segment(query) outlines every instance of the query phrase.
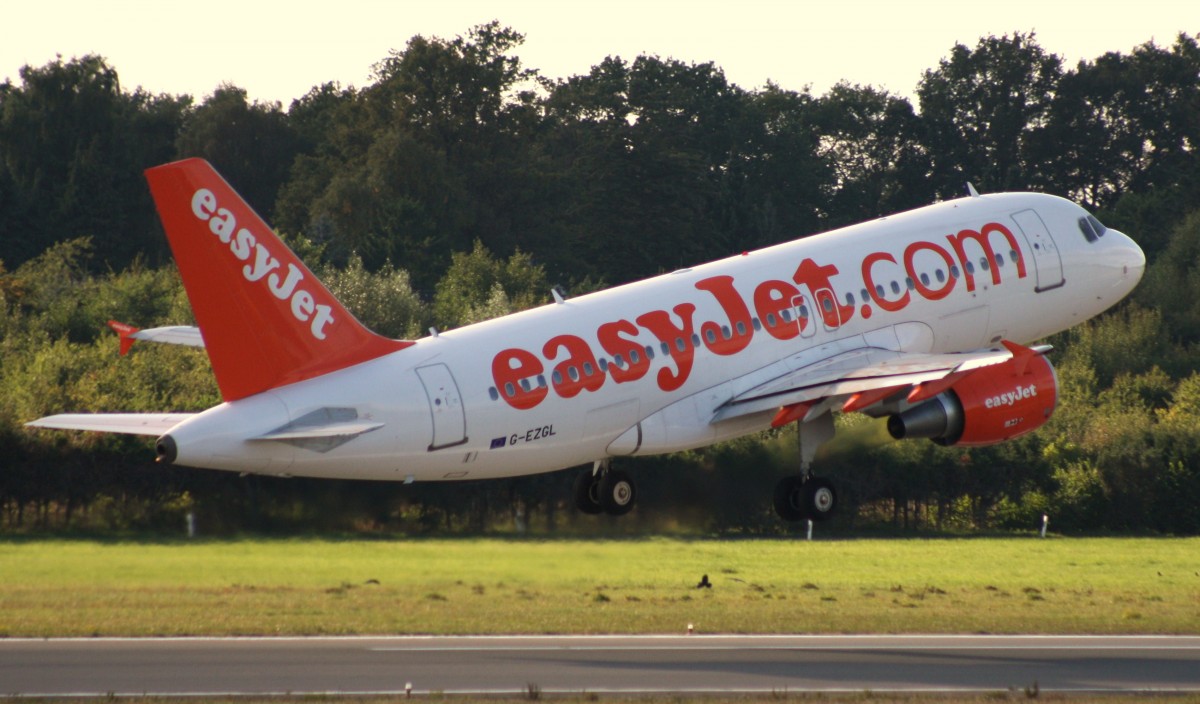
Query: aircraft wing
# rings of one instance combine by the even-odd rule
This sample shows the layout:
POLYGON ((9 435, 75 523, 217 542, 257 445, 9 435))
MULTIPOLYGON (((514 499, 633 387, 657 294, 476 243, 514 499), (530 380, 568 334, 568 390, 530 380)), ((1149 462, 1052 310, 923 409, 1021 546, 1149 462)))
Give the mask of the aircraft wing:
POLYGON ((60 414, 45 417, 26 423, 26 427, 74 430, 156 436, 162 436, 180 423, 196 414, 190 413, 165 414, 161 413, 112 413, 110 414, 60 414))
POLYGON ((980 368, 1005 362, 1022 353, 1042 354, 1050 349, 1049 345, 1027 349, 1006 341, 1003 347, 963 353, 930 354, 901 352, 871 347, 848 350, 789 372, 738 394, 716 410, 712 423, 773 409, 797 408, 798 414, 786 415, 782 410, 777 419, 800 420, 817 401, 834 397, 848 398, 843 411, 859 411, 902 392, 913 402, 933 397, 970 372, 980 368))

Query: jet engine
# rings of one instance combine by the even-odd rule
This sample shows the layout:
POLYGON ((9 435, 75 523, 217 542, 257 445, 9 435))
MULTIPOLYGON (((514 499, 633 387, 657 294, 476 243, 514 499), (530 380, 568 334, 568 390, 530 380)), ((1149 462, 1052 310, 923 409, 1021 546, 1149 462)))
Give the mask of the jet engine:
POLYGON ((942 393, 929 400, 889 417, 887 425, 889 433, 896 439, 928 438, 941 445, 981 446, 993 444, 1023 435, 1040 427, 1049 419, 1055 408, 1057 396, 1057 379, 1053 367, 1044 356, 1030 351, 1005 362, 973 371, 942 393))

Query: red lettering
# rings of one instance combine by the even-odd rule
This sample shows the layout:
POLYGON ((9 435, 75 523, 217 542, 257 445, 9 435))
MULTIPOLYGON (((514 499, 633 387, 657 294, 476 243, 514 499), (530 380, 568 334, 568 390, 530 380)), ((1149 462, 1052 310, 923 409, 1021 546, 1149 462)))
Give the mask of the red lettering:
POLYGON ((635 340, 626 338, 620 335, 636 336, 640 330, 628 319, 602 324, 598 329, 598 337, 600 344, 608 355, 615 356, 620 355, 627 366, 620 367, 614 363, 609 363, 608 372, 616 383, 624 383, 640 379, 649 371, 650 361, 640 343, 635 340))
MULTIPOLYGON (((832 329, 839 327, 853 316, 853 306, 846 304, 838 304, 830 279, 839 272, 835 265, 818 265, 810 259, 804 259, 792 277, 796 283, 807 286, 816 301, 820 301, 818 306, 827 326, 832 329)), ((809 322, 805 319, 801 319, 801 328, 809 322)))
POLYGON ((896 260, 891 254, 876 252, 866 256, 862 263, 862 274, 865 287, 873 300, 884 310, 891 312, 899 311, 908 305, 911 299, 909 292, 904 290, 902 296, 895 302, 889 301, 878 292, 872 276, 872 266, 879 261, 885 261, 895 264, 896 260))
POLYGON ((914 261, 917 253, 922 250, 927 250, 935 253, 943 259, 947 272, 954 265, 954 261, 945 249, 933 243, 920 241, 909 245, 904 252, 905 271, 912 280, 916 291, 924 298, 930 300, 939 300, 945 297, 952 291, 955 284, 955 277, 947 276, 945 282, 941 288, 935 289, 924 284, 915 270, 914 261))
POLYGON ((552 382, 555 390, 562 398, 572 398, 583 390, 596 391, 603 385, 605 376, 598 370, 596 360, 589 345, 583 339, 573 335, 560 335, 550 339, 543 348, 543 354, 549 362, 556 358, 560 347, 567 351, 568 357, 553 368, 552 382))
POLYGON ((756 313, 768 333, 779 340, 789 340, 799 336, 799 326, 785 323, 780 315, 782 311, 792 306, 792 302, 799 294, 799 290, 787 282, 776 280, 767 280, 757 286, 754 293, 754 304, 756 313))
POLYGON ((690 374, 694 359, 694 347, 691 339, 693 334, 693 316, 696 306, 690 303, 681 303, 672 308, 682 322, 677 328, 671 321, 671 316, 667 312, 659 310, 649 312, 637 317, 636 322, 656 336, 657 339, 666 344, 670 355, 678 369, 674 372, 666 367, 659 370, 657 377, 658 387, 664 391, 672 391, 682 386, 690 374))
POLYGON ((493 379, 500 396, 512 407, 519 410, 527 410, 536 406, 546 397, 548 390, 545 386, 530 384, 530 389, 526 390, 520 382, 531 377, 541 374, 544 370, 542 363, 533 353, 519 348, 510 348, 502 351, 494 357, 492 364, 493 379))
POLYGON ((720 304, 729 322, 728 326, 724 328, 716 322, 707 322, 701 325, 701 336, 709 350, 718 355, 733 355, 745 349, 751 342, 753 331, 750 313, 744 301, 733 286, 733 276, 716 276, 696 282, 695 288, 710 292, 720 304))
POLYGON ((988 223, 979 231, 965 229, 947 237, 964 269, 963 273, 968 291, 976 290, 972 271, 973 265, 965 251, 964 240, 972 240, 981 248, 990 271, 993 285, 998 285, 1002 282, 995 252, 991 245, 990 234, 998 232, 1005 237, 1011 250, 1017 253, 1017 269, 1019 278, 1024 278, 1026 274, 1024 259, 1017 244, 1016 239, 1008 229, 999 223, 988 223))

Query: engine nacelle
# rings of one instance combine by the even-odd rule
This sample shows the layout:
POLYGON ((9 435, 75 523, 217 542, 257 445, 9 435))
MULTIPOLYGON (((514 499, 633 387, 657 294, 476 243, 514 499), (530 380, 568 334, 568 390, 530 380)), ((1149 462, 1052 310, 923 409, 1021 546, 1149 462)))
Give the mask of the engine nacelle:
POLYGON ((1043 355, 1035 354, 1018 356, 1004 363, 982 368, 971 373, 946 391, 930 400, 890 417, 887 424, 889 433, 896 439, 928 438, 941 445, 981 446, 993 444, 1021 436, 1042 426, 1051 416, 1056 406, 1057 394, 1057 380, 1054 368, 1043 355))

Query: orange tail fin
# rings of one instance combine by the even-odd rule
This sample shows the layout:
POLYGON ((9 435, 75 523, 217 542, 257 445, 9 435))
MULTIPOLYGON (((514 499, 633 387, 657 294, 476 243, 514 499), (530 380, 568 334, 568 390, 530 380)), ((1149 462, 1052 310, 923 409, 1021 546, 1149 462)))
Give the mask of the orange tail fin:
POLYGON ((189 159, 148 169, 146 176, 204 341, 223 399, 233 401, 276 387, 312 378, 405 348, 415 343, 387 339, 366 329, 333 296, 209 164, 202 159, 189 159))

